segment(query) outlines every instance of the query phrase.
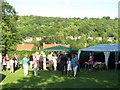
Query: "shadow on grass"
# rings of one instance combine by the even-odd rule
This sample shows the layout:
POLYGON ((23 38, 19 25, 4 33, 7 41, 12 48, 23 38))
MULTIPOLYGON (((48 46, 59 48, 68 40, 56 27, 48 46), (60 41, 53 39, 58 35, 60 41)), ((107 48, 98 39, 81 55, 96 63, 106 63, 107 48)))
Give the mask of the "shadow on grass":
POLYGON ((0 73, 0 84, 2 81, 6 76, 6 75, 0 73))
POLYGON ((43 71, 39 71, 38 75, 36 76, 33 75, 33 71, 29 71, 29 75, 20 79, 15 83, 8 83, 3 85, 3 89, 6 88, 41 88, 45 90, 52 88, 52 89, 55 88, 118 88, 116 81, 114 81, 115 80, 118 80, 116 79, 117 77, 114 79, 114 77, 112 77, 117 75, 107 76, 110 74, 108 73, 113 73, 111 72, 105 73, 107 72, 92 72, 82 71, 79 73, 77 78, 71 77, 61 76, 60 72, 56 71, 58 72, 43 71), (110 79, 108 78, 113 79, 113 80, 113 83, 112 80, 108 80, 110 79), (108 79, 106 79, 107 77, 108 79))

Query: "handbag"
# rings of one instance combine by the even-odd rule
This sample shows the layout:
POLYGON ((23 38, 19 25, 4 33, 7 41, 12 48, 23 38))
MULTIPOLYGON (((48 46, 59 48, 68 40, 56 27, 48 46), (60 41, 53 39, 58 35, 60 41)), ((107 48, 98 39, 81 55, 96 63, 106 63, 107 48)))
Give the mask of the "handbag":
POLYGON ((79 65, 79 60, 78 61, 77 59, 76 64, 79 65))

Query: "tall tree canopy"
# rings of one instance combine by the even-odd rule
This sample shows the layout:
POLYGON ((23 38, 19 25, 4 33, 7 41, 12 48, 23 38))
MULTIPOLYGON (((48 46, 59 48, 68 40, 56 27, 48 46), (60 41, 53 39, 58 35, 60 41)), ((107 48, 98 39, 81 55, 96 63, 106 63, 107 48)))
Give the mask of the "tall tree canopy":
POLYGON ((15 9, 5 1, 3 0, 2 3, 2 12, 1 13, 2 17, 2 21, 0 25, 1 25, 2 29, 2 49, 6 54, 7 52, 8 51, 17 49, 15 48, 17 41, 18 43, 19 38, 18 31, 16 28, 17 15, 15 9))

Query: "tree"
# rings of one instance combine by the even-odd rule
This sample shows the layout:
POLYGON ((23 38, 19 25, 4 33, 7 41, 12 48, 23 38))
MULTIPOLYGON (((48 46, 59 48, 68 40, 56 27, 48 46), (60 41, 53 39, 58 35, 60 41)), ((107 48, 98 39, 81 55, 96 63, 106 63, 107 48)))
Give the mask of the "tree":
POLYGON ((1 11, 2 19, 1 25, 2 29, 2 45, 3 45, 2 49, 4 53, 7 53, 7 51, 14 50, 16 49, 16 44, 18 43, 19 39, 18 31, 16 27, 17 15, 15 9, 5 1, 3 0, 2 3, 2 13, 1 11))

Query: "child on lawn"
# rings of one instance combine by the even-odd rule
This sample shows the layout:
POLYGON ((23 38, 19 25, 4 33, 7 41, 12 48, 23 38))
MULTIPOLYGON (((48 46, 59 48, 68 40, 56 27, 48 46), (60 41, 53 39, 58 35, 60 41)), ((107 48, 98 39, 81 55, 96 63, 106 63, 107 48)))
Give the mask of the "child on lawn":
POLYGON ((72 75, 72 73, 71 60, 69 56, 68 58, 67 63, 67 76, 71 75, 70 76, 72 75))

